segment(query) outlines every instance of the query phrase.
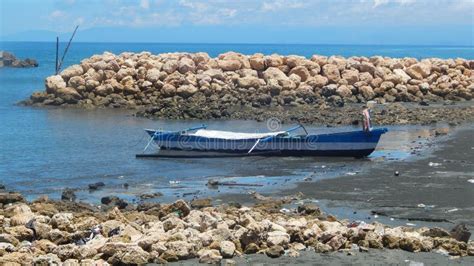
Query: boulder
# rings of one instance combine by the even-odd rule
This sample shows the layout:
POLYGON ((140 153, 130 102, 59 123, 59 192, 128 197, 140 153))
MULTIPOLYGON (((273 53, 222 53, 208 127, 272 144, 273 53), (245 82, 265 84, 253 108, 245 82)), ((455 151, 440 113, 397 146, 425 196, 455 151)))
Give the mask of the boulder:
POLYGON ((457 224, 452 230, 451 228, 450 234, 454 239, 467 243, 469 241, 471 234, 469 231, 469 230, 466 225, 461 223, 462 224, 457 224))
POLYGON ((273 55, 267 56, 265 58, 265 65, 268 67, 277 67, 282 65, 283 63, 283 58, 279 55, 275 54, 271 54, 273 55))
POLYGON ((284 254, 284 252, 285 252, 283 247, 278 245, 276 245, 267 249, 265 252, 266 255, 271 258, 277 258, 284 254))
POLYGON ((273 231, 267 233, 267 245, 270 246, 274 246, 279 245, 277 246, 287 247, 290 241, 290 235, 284 232, 280 231, 273 231))
POLYGON ((60 74, 61 77, 66 81, 73 77, 77 76, 81 76, 84 72, 84 71, 81 65, 77 64, 70 66, 62 71, 60 74))
POLYGON ((349 85, 353 85, 355 83, 359 81, 359 73, 357 70, 353 69, 347 69, 342 72, 342 79, 346 80, 349 85))
POLYGON ((46 78, 45 83, 45 85, 47 93, 54 94, 59 90, 61 89, 65 89, 66 87, 66 83, 60 75, 53 75, 55 76, 50 76, 46 78))
POLYGON ((204 75, 210 76, 212 79, 223 80, 225 79, 223 71, 220 69, 211 69, 204 71, 203 74, 204 75))
POLYGON ((406 73, 412 78, 414 79, 421 80, 429 76, 431 72, 431 65, 427 63, 418 63, 413 65, 412 65, 406 69, 406 73))
POLYGON ((72 76, 68 81, 68 86, 76 89, 82 86, 85 86, 85 79, 81 76, 72 76))
POLYGON ((235 71, 241 68, 242 66, 241 62, 238 60, 234 59, 231 59, 227 60, 219 60, 217 61, 219 68, 223 70, 224 71, 235 71))
POLYGON ((176 71, 177 70, 179 65, 177 60, 169 60, 165 62, 162 67, 162 70, 169 74, 170 74, 176 71))
POLYGON ((259 71, 261 71, 265 70, 266 66, 265 65, 265 60, 263 57, 263 55, 259 54, 261 55, 254 55, 249 58, 250 65, 252 69, 259 71))
POLYGON ((187 57, 183 57, 179 62, 178 67, 178 71, 183 74, 184 74, 188 72, 195 72, 196 67, 195 62, 191 59, 187 57))
POLYGON ((375 97, 375 93, 371 86, 361 86, 363 87, 359 88, 359 92, 366 100, 370 100, 374 98, 375 97))
POLYGON ((76 102, 83 98, 81 94, 75 89, 71 87, 65 87, 67 88, 62 88, 57 90, 55 93, 56 96, 64 100, 64 102, 69 103, 78 103, 76 102))
POLYGON ((408 83, 408 82, 411 78, 404 70, 400 69, 394 69, 393 72, 396 76, 398 76, 403 83, 408 83))
POLYGON ((306 203, 302 205, 299 205, 297 209, 298 213, 309 215, 319 215, 321 214, 321 210, 320 209, 316 204, 310 203, 306 203))
POLYGON ((346 241, 348 239, 339 234, 337 234, 334 236, 327 242, 325 243, 328 245, 335 251, 340 249, 344 244, 346 241))
POLYGON ((234 243, 230 241, 222 241, 220 244, 220 251, 223 257, 226 258, 232 258, 234 255, 236 248, 234 243))
POLYGON ((285 74, 284 72, 283 72, 279 69, 275 67, 269 67, 268 69, 263 72, 263 77, 264 79, 267 83, 272 79, 280 81, 281 80, 288 80, 288 78, 285 74))
POLYGON ((21 194, 20 193, 10 192, 0 192, 0 203, 4 205, 11 203, 19 202, 23 202, 25 200, 21 194))
POLYGON ((358 67, 360 72, 367 72, 371 74, 373 76, 375 73, 376 68, 372 63, 366 62, 362 62, 358 67))
POLYGON ((246 88, 251 88, 249 87, 258 88, 265 83, 257 77, 247 76, 246 77, 238 78, 237 80, 237 84, 239 87, 246 88))
POLYGON ((339 70, 337 66, 332 64, 327 64, 322 67, 322 72, 325 77, 327 77, 329 83, 336 83, 341 79, 339 70))
POLYGON ((191 85, 183 85, 179 87, 178 87, 176 92, 177 92, 178 95, 184 98, 187 98, 195 94, 198 90, 195 86, 191 85))
POLYGON ((341 85, 336 89, 336 93, 343 98, 348 98, 352 96, 352 92, 351 89, 347 88, 349 87, 345 85, 341 85))
POLYGON ((296 66, 290 70, 289 75, 294 74, 298 75, 301 79, 302 82, 306 81, 310 76, 310 74, 307 68, 303 66, 296 66))
POLYGON ((202 209, 200 208, 212 207, 212 202, 211 198, 204 198, 200 199, 195 199, 190 202, 191 207, 193 208, 202 209))
POLYGON ((154 68, 147 70, 146 79, 151 82, 154 83, 160 80, 161 73, 158 69, 154 68))
POLYGON ((209 249, 211 250, 204 250, 201 254, 199 258, 199 263, 213 264, 217 264, 218 263, 222 260, 222 256, 220 255, 219 251, 214 249, 209 249))
POLYGON ((172 84, 166 83, 166 85, 165 83, 161 89, 161 91, 165 97, 171 97, 175 95, 176 95, 177 90, 172 84))

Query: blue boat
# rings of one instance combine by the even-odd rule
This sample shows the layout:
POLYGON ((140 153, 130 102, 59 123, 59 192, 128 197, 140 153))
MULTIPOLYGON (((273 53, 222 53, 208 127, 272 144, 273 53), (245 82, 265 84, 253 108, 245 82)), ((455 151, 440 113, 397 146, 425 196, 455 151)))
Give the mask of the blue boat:
POLYGON ((303 126, 299 125, 284 131, 261 133, 245 133, 215 130, 209 130, 203 125, 198 127, 190 128, 180 131, 145 130, 151 138, 146 148, 154 141, 161 151, 154 157, 215 157, 260 155, 271 156, 333 156, 362 158, 370 155, 375 149, 380 139, 381 135, 387 132, 386 128, 370 129, 343 132, 322 134, 309 134, 303 126), (182 153, 173 153, 169 155, 165 151, 179 151, 182 153), (299 129, 305 133, 299 134, 293 134, 299 129))

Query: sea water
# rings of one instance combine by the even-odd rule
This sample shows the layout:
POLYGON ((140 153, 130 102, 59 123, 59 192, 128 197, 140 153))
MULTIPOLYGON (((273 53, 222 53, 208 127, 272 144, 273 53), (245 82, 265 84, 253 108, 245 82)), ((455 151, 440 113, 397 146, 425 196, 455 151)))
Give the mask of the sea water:
MULTIPOLYGON (((141 153, 148 140, 142 128, 161 128, 177 130, 205 123, 211 128, 256 132, 264 132, 268 130, 265 122, 261 123, 250 121, 180 121, 152 120, 134 117, 130 111, 118 110, 88 110, 53 108, 37 108, 17 106, 17 102, 27 98, 34 90, 44 90, 44 78, 54 73, 55 43, 33 42, 8 42, 0 44, 0 50, 12 51, 18 58, 34 57, 39 63, 39 67, 26 69, 0 68, 0 183, 6 185, 7 189, 23 192, 30 200, 44 193, 53 198, 59 198, 62 190, 67 187, 76 189, 80 200, 97 202, 101 196, 114 194, 133 200, 135 196, 144 193, 161 192, 165 194, 163 200, 180 197, 184 195, 199 196, 236 192, 246 193, 250 190, 265 191, 278 189, 309 177, 313 180, 357 173, 393 153, 397 159, 408 156, 409 151, 393 148, 408 145, 419 133, 419 127, 391 127, 388 136, 384 136, 374 156, 367 160, 307 158, 264 158, 174 159, 146 160, 135 158, 135 154, 141 153), (262 186, 247 188, 232 187, 215 190, 207 189, 205 185, 209 179, 219 179, 225 181, 258 184, 262 186), (87 190, 87 185, 96 182, 103 182, 107 185, 99 191, 92 192, 87 190), (401 135, 395 132, 410 132, 401 135)), ((100 43, 99 43, 73 43, 64 62, 64 68, 92 55, 109 51, 117 54, 125 51, 158 53, 179 51, 186 52, 206 52, 213 57, 228 50, 247 54, 260 53, 296 54, 309 57, 313 54, 353 56, 367 56, 378 55, 394 57, 407 57, 474 58, 473 47, 405 46, 299 45, 203 44, 100 43)), ((308 127, 312 132, 327 132, 328 129, 308 127)), ((61 42, 61 50, 66 45, 61 42)), ((337 130, 354 129, 348 127, 337 130)))

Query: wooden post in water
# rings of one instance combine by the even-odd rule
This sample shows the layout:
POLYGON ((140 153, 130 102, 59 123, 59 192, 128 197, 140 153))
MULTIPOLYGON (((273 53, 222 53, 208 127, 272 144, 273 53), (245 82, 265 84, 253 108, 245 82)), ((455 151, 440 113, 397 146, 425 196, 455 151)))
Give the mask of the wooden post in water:
POLYGON ((59 64, 58 66, 59 61, 58 63, 58 58, 59 42, 59 38, 57 35, 56 40, 56 52, 55 67, 55 75, 58 75, 58 70, 59 72, 58 68, 59 64))

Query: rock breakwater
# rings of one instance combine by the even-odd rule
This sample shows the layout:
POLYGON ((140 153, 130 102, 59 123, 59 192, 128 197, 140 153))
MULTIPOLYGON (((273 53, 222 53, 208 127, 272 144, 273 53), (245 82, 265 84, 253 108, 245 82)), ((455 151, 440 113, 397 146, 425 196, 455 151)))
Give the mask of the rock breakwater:
POLYGON ((95 55, 65 69, 59 75, 47 77, 45 81, 46 90, 33 93, 25 103, 31 105, 79 106, 87 108, 102 107, 142 109, 139 115, 168 118, 196 118, 200 119, 225 118, 234 118, 239 111, 247 109, 260 109, 265 110, 278 107, 296 109, 306 106, 317 107, 334 106, 338 107, 355 103, 364 103, 370 100, 380 103, 411 102, 426 104, 430 102, 459 101, 471 100, 474 92, 474 61, 462 59, 449 59, 445 60, 432 58, 419 61, 413 58, 361 57, 344 58, 337 56, 330 57, 314 55, 310 58, 298 56, 265 55, 261 54, 245 55, 233 52, 224 53, 215 58, 211 58, 205 53, 170 53, 154 55, 148 52, 114 54, 106 52, 101 55, 95 55))
POLYGON ((68 201, 51 201, 44 197, 30 203, 23 201, 20 195, 13 199, 8 192, 4 198, 10 198, 10 201, 2 201, 3 205, 0 211, 0 264, 59 264, 66 261, 68 265, 81 265, 88 263, 104 265, 108 263, 115 264, 139 265, 153 262, 162 263, 197 258, 202 263, 218 263, 223 259, 246 254, 261 253, 273 258, 285 254, 296 258, 302 250, 320 253, 330 253, 336 251, 351 253, 356 252, 370 252, 370 249, 400 249, 412 252, 436 252, 453 256, 474 256, 474 242, 456 239, 457 235, 440 228, 391 227, 375 222, 370 224, 340 220, 330 215, 324 215, 316 205, 309 203, 299 206, 296 210, 283 213, 279 211, 284 200, 275 199, 250 207, 222 206, 192 208, 183 199, 169 204, 147 203, 134 207, 129 205, 121 209, 112 206, 100 209, 95 206, 68 201))

